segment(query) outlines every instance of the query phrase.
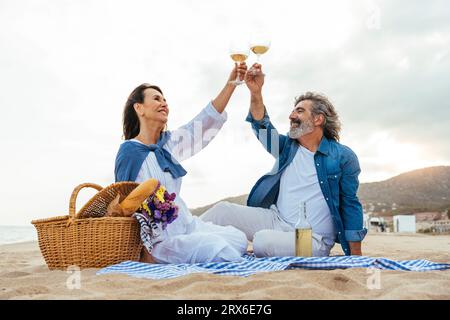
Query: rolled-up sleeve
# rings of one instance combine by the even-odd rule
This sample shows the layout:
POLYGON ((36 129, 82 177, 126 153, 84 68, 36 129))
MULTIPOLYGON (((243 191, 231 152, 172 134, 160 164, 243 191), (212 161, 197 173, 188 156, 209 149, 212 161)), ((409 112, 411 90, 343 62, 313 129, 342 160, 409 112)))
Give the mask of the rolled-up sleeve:
POLYGON ((347 241, 354 242, 361 242, 365 237, 367 233, 367 229, 365 228, 364 228, 360 230, 345 230, 345 236, 347 241))
POLYGON ((228 115, 227 115, 226 111, 224 111, 221 113, 220 114, 214 106, 213 106, 212 102, 209 102, 207 106, 204 109, 204 110, 208 115, 210 117, 220 122, 224 123, 227 119, 228 115))
POLYGON ((358 242, 363 240, 367 233, 367 229, 363 227, 363 208, 357 196, 357 192, 359 185, 358 177, 361 172, 358 159, 355 153, 347 147, 345 158, 342 169, 342 176, 340 180, 340 205, 339 209, 343 222, 345 237, 347 241, 358 242))
POLYGON ((249 112, 246 118, 246 121, 250 123, 251 123, 253 129, 256 130, 262 129, 266 129, 271 126, 270 118, 269 117, 267 113, 266 109, 264 109, 264 114, 263 118, 259 120, 255 120, 252 115, 250 111, 249 112))

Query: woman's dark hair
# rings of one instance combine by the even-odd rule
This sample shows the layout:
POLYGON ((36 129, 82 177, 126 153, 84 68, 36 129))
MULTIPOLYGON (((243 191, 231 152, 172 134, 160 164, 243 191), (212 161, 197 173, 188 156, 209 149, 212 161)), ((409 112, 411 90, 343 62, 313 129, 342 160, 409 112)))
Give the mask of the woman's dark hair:
POLYGON ((163 94, 162 90, 157 86, 144 83, 135 88, 131 93, 126 101, 123 113, 123 134, 125 141, 136 137, 139 133, 140 129, 140 125, 138 116, 134 108, 135 103, 144 103, 144 91, 147 89, 154 89, 163 94))

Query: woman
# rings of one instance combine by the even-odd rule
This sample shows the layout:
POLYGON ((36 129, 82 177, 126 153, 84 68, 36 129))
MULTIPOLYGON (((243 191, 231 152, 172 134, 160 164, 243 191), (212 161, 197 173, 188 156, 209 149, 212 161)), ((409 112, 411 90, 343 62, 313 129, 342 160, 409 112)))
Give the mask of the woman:
POLYGON ((179 208, 179 217, 162 232, 162 241, 154 245, 150 256, 158 263, 191 263, 221 261, 240 261, 247 248, 247 239, 244 233, 230 226, 224 227, 205 222, 192 215, 184 202, 180 197, 182 177, 187 173, 179 163, 195 154, 207 145, 211 139, 215 136, 227 119, 224 110, 235 88, 230 82, 236 78, 237 74, 243 78, 247 69, 245 63, 234 67, 225 86, 215 99, 210 102, 193 120, 175 131, 165 131, 169 113, 168 105, 162 91, 159 87, 147 84, 140 85, 131 93, 125 105, 123 116, 123 131, 125 140, 122 144, 116 157, 115 174, 116 181, 135 181, 140 183, 150 178, 158 179, 161 183, 170 193, 175 192, 177 196, 175 202, 179 208))

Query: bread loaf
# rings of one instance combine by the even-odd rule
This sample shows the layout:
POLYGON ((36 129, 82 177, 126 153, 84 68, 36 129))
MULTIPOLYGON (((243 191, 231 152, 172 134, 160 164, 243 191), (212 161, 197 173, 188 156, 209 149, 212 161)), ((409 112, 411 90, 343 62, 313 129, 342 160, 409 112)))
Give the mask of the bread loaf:
POLYGON ((132 191, 120 204, 120 206, 123 210, 124 216, 131 216, 139 208, 143 201, 149 197, 152 193, 156 192, 156 188, 158 187, 159 181, 156 179, 151 178, 143 182, 132 191))

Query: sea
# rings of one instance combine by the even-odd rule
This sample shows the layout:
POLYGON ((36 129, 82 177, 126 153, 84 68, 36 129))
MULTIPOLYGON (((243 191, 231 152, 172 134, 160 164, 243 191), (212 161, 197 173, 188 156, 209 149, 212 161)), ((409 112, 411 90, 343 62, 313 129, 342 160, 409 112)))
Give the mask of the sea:
POLYGON ((37 232, 34 226, 10 226, 0 225, 0 245, 7 244, 32 241, 37 241, 37 232))

